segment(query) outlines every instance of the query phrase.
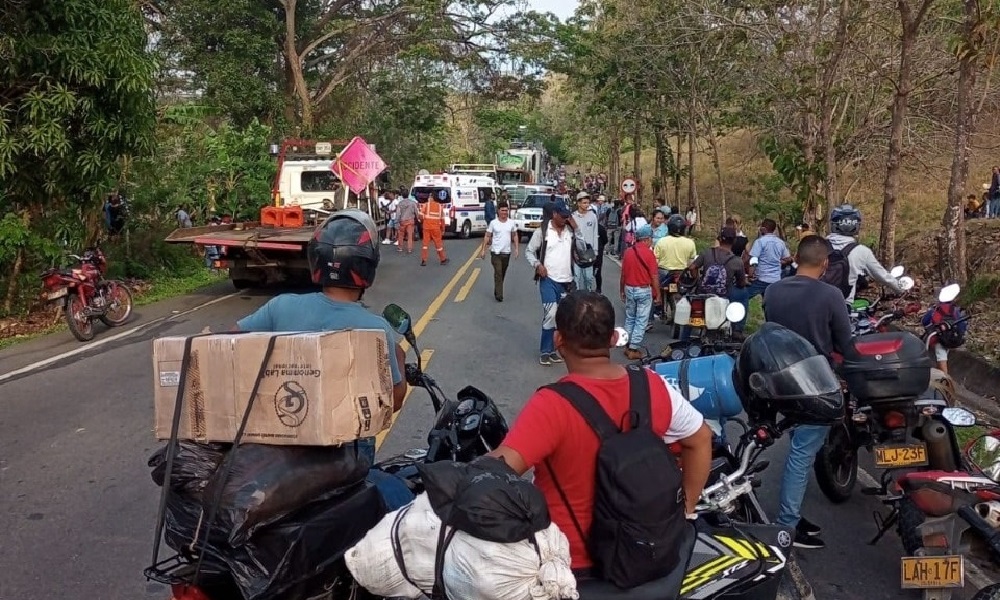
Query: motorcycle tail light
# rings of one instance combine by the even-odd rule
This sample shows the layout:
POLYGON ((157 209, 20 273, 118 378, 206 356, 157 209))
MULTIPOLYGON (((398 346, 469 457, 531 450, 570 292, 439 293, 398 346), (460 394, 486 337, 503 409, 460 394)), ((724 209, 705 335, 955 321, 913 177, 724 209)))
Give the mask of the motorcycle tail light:
POLYGON ((905 415, 897 411, 890 411, 883 416, 883 425, 888 429, 896 429, 906 427, 906 419, 905 415))
POLYGON ((199 588, 188 584, 172 584, 171 589, 172 596, 171 600, 211 600, 208 595, 199 588))
POLYGON ((939 548, 946 549, 950 547, 946 534, 941 533, 934 533, 926 535, 922 539, 924 548, 939 548))
POLYGON ((949 494, 927 487, 913 490, 910 496, 914 503, 921 512, 930 515, 942 515, 947 514, 952 511, 954 499, 949 494))
POLYGON ((697 317, 700 318, 704 318, 705 314, 705 303, 704 299, 695 299, 691 301, 691 317, 693 318, 697 317))

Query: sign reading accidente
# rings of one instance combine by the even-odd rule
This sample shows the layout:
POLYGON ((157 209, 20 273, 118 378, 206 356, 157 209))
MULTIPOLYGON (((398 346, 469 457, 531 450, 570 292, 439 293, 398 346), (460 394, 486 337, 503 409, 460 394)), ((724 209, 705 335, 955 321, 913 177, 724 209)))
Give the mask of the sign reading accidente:
POLYGON ((250 410, 243 441, 279 445, 335 445, 374 435, 390 427, 392 411, 392 384, 386 336, 383 330, 352 330, 337 332, 301 333, 292 334, 252 333, 210 335, 192 338, 188 364, 184 369, 185 337, 171 337, 154 340, 154 369, 155 431, 157 439, 169 439, 180 382, 187 381, 180 410, 179 439, 206 442, 233 442, 252 394, 259 372, 262 376, 250 410), (274 347, 261 372, 270 339, 274 338, 274 347))

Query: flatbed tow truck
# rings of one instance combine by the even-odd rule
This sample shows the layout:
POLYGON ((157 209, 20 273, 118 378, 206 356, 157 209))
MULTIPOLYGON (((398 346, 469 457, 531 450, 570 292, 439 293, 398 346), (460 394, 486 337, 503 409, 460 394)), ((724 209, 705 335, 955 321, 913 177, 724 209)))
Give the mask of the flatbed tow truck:
POLYGON ((331 213, 344 208, 358 208, 370 214, 381 232, 386 224, 376 203, 377 191, 375 182, 371 182, 361 198, 352 198, 351 192, 337 180, 330 169, 332 148, 341 147, 347 142, 317 142, 310 140, 285 140, 277 151, 278 167, 272 189, 273 206, 280 208, 296 206, 301 207, 301 225, 289 227, 258 222, 235 223, 175 229, 166 239, 168 243, 219 247, 221 258, 213 263, 213 268, 227 269, 236 288, 256 287, 275 282, 306 283, 311 281, 306 251, 316 226, 331 213), (286 203, 285 198, 293 199, 286 203))

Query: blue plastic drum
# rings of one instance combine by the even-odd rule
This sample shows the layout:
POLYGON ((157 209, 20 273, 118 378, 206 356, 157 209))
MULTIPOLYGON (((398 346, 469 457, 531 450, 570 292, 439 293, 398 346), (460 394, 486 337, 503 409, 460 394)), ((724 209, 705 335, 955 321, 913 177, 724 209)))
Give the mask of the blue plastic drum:
POLYGON ((718 421, 737 416, 743 412, 742 404, 735 388, 732 375, 735 363, 734 359, 726 353, 676 361, 656 363, 652 369, 670 385, 680 390, 681 371, 685 369, 689 392, 687 397, 695 408, 707 419, 718 421))

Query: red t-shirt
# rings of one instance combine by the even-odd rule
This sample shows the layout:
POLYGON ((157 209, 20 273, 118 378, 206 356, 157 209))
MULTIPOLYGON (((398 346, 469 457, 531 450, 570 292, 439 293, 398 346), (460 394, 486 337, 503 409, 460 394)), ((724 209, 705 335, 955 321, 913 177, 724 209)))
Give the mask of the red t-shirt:
MULTIPOLYGON (((599 447, 598 437, 569 401, 550 390, 544 389, 538 391, 529 399, 503 443, 519 453, 530 467, 535 467, 534 482, 546 499, 552 519, 568 538, 570 544, 572 569, 585 568, 593 566, 584 544, 552 480, 551 473, 543 463, 547 458, 556 473, 561 487, 572 505, 574 514, 584 532, 589 533, 592 517, 596 470, 596 457, 599 447)), ((657 435, 664 436, 671 425, 671 414, 684 413, 673 423, 685 429, 679 434, 687 436, 694 425, 701 426, 700 414, 682 399, 687 406, 681 406, 671 397, 661 377, 648 370, 653 428, 657 435), (690 419, 688 409, 694 412, 694 419, 690 419)), ((576 383, 592 395, 616 423, 622 424, 630 402, 628 375, 612 380, 601 380, 570 374, 560 380, 576 383)))
POLYGON ((622 258, 621 274, 623 285, 637 287, 651 287, 654 280, 658 280, 658 267, 653 250, 644 244, 639 243, 625 251, 622 258))

